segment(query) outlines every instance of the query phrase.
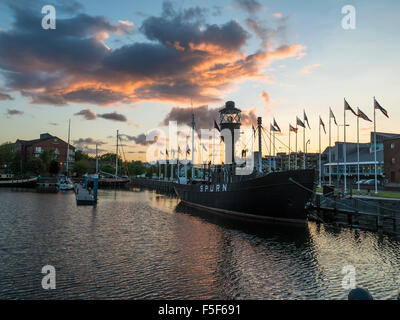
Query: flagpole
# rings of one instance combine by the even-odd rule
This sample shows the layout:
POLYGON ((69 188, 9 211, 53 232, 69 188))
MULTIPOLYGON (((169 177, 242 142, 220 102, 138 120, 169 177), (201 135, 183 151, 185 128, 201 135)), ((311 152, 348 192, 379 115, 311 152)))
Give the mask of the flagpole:
MULTIPOLYGON (((331 157, 331 114, 329 114, 329 164, 328 168, 329 172, 329 184, 331 185, 332 182, 331 177, 331 160, 332 162, 331 157)), ((331 113, 331 110, 330 111, 331 113)))
POLYGON ((321 173, 321 118, 320 116, 319 131, 319 187, 321 187, 321 182, 322 178, 321 173))
POLYGON ((289 123, 289 148, 288 163, 288 168, 289 166, 288 170, 291 170, 291 154, 290 143, 291 127, 289 123))
POLYGON ((273 131, 273 155, 274 163, 273 161, 274 166, 274 170, 276 170, 276 157, 275 142, 275 131, 273 131))
POLYGON ((375 100, 375 96, 374 98, 374 157, 375 167, 374 165, 375 170, 374 174, 375 180, 375 194, 379 193, 378 192, 377 181, 377 151, 376 134, 376 115, 375 100))
POLYGON ((303 169, 306 169, 306 161, 305 146, 305 132, 306 130, 305 125, 304 123, 303 134, 303 169))
POLYGON ((344 194, 348 193, 347 192, 347 157, 346 152, 347 154, 346 145, 346 108, 344 108, 344 144, 343 148, 344 152, 344 194))
POLYGON ((194 137, 195 123, 193 109, 192 110, 192 151, 191 149, 192 155, 192 166, 191 175, 193 180, 195 175, 194 168, 194 163, 195 159, 194 154, 194 137))
POLYGON ((297 158, 297 135, 298 131, 297 118, 296 120, 296 129, 295 144, 295 170, 297 170, 298 159, 297 158))
POLYGON ((179 154, 180 148, 178 144, 177 155, 177 179, 178 183, 180 183, 180 179, 179 181, 180 175, 180 171, 179 173, 180 169, 179 154))
POLYGON ((360 178, 360 161, 359 144, 359 113, 358 111, 357 122, 357 183, 358 187, 357 188, 359 194, 360 192, 360 182, 359 184, 360 178))
POLYGON ((339 188, 339 137, 340 133, 339 130, 340 126, 338 124, 337 127, 337 148, 335 148, 335 150, 337 161, 337 178, 336 180, 337 184, 337 188, 339 188))

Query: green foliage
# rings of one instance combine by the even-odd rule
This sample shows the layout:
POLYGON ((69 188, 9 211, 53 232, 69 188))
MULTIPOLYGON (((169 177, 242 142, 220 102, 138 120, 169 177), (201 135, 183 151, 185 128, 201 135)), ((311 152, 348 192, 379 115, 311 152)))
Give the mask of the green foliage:
POLYGON ((49 169, 49 173, 53 174, 55 175, 59 173, 60 169, 60 165, 58 161, 53 160, 50 162, 49 169))
POLYGON ((21 170, 21 157, 18 146, 14 143, 7 142, 0 145, 0 167, 4 167, 8 168, 8 171, 15 173, 20 172, 21 170))
MULTIPOLYGON (((102 155, 99 158, 101 162, 107 162, 112 163, 114 164, 116 160, 116 155, 113 153, 106 153, 102 155)), ((121 157, 118 157, 119 164, 120 163, 122 162, 121 157)))
POLYGON ((45 167, 43 161, 39 158, 33 158, 27 162, 26 167, 26 171, 29 172, 39 175, 43 173, 45 171, 45 167))
POLYGON ((103 164, 102 166, 101 164, 99 170, 110 174, 115 174, 115 167, 109 164, 103 164))
POLYGON ((152 165, 153 166, 148 167, 146 170, 146 177, 151 178, 152 178, 153 174, 156 173, 158 174, 158 170, 157 167, 152 165))
POLYGON ((75 162, 72 167, 72 171, 79 176, 80 176, 88 172, 90 168, 90 164, 88 160, 86 159, 82 159, 80 160, 75 162))
POLYGON ((55 150, 53 149, 46 149, 40 154, 40 158, 42 161, 44 166, 44 170, 48 172, 50 171, 50 165, 53 160, 54 160, 55 156, 55 150))
POLYGON ((128 167, 129 173, 132 175, 141 175, 144 173, 146 173, 146 168, 144 164, 140 161, 135 161, 130 163, 129 162, 128 167))
POLYGON ((87 154, 80 150, 76 150, 75 155, 75 161, 77 162, 83 159, 87 160, 91 160, 91 157, 87 154))

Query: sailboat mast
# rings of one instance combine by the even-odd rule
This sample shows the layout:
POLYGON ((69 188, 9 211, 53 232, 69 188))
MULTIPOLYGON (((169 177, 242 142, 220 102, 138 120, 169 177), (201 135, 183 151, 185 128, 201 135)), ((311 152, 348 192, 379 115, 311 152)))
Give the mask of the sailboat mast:
POLYGON ((67 148, 66 165, 66 175, 69 176, 69 155, 70 139, 70 120, 69 118, 68 134, 68 143, 67 148))
POLYGON ((195 123, 193 109, 192 110, 192 170, 191 175, 192 173, 192 179, 194 179, 194 163, 195 159, 194 154, 194 137, 195 123))
POLYGON ((96 142, 96 173, 98 173, 98 145, 96 142))
POLYGON ((118 144, 119 132, 117 129, 117 135, 116 150, 116 161, 115 176, 117 179, 118 175, 118 144))

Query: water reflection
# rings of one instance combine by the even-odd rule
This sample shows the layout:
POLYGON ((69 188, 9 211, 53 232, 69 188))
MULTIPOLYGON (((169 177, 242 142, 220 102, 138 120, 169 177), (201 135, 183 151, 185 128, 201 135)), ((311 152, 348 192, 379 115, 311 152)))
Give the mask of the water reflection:
POLYGON ((2 261, 0 265, 0 298, 17 299, 77 299, 112 298, 129 299, 345 299, 348 292, 341 287, 342 275, 341 271, 344 265, 351 264, 355 266, 358 285, 367 288, 376 299, 391 299, 396 297, 400 288, 399 270, 400 265, 399 242, 395 239, 368 232, 359 232, 347 229, 335 230, 313 223, 298 228, 279 225, 256 225, 237 221, 185 206, 176 198, 158 194, 152 191, 135 189, 130 191, 100 190, 98 207, 76 207, 73 193, 55 194, 41 194, 29 192, 13 192, 2 188, 0 192, 0 249, 2 261), (41 267, 46 264, 55 265, 57 272, 57 289, 51 292, 40 289, 41 267))

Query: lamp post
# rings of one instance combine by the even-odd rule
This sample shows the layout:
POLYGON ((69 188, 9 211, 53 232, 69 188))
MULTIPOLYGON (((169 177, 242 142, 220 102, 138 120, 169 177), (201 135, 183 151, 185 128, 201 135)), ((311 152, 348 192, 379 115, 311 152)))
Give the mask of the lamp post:
MULTIPOLYGON (((339 186, 339 154, 339 146, 337 146, 337 153, 335 149, 335 152, 337 160, 337 189, 339 186)), ((346 125, 342 124, 338 124, 337 127, 337 143, 339 143, 340 133, 339 135, 340 129, 339 131, 340 127, 344 127, 344 126, 348 127, 351 125, 347 124, 346 125)), ((343 158, 344 160, 344 157, 343 158)))

